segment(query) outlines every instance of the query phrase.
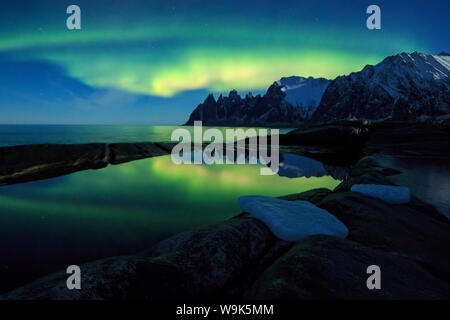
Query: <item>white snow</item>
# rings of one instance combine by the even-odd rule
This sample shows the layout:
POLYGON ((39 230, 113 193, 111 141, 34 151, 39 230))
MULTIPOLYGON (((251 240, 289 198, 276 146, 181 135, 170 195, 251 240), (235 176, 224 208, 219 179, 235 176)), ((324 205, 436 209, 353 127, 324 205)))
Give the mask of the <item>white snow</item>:
POLYGON ((334 216, 327 211, 319 208, 313 204, 307 201, 290 201, 282 200, 270 197, 258 196, 243 196, 238 199, 239 206, 244 211, 249 213, 256 218, 261 221, 271 230, 274 235, 283 240, 292 242, 296 242, 313 235, 328 235, 340 238, 345 238, 348 234, 348 228, 334 216))
POLYGON ((433 58, 448 71, 450 70, 450 56, 443 56, 433 55, 433 58))
POLYGON ((282 78, 277 83, 282 86, 282 90, 286 94, 285 101, 292 105, 304 113, 304 116, 311 116, 312 114, 320 103, 322 97, 326 89, 331 81, 323 78, 314 78, 310 77, 308 78, 294 76, 282 78))
POLYGON ((304 177, 308 178, 312 176, 317 177, 321 177, 328 174, 327 171, 321 162, 302 156, 295 155, 291 154, 282 154, 281 156, 280 167, 278 173, 278 175, 287 177, 291 178, 304 177))
POLYGON ((356 184, 351 187, 351 192, 359 192, 366 195, 379 199, 392 204, 403 204, 409 202, 411 195, 409 187, 393 186, 385 185, 363 184, 356 184))

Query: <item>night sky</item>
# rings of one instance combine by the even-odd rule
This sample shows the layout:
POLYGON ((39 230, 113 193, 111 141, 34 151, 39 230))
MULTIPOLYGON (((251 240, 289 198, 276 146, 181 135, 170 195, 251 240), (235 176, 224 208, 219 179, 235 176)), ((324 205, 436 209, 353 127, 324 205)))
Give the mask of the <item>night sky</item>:
POLYGON ((362 69, 367 64, 376 64, 387 56, 403 52, 417 51, 434 54, 450 50, 449 19, 450 5, 448 1, 323 1, 263 1, 192 1, 188 0, 172 1, 86 1, 82 0, 60 1, 1 1, 0 23, 0 123, 63 123, 174 124, 180 124, 186 120, 191 110, 211 91, 216 94, 236 89, 242 94, 251 91, 259 93, 280 77, 293 75, 332 78, 362 69), (80 5, 82 17, 82 30, 69 31, 66 27, 66 8, 72 4, 80 5), (371 30, 366 29, 366 9, 371 3, 381 7, 382 30, 371 30))

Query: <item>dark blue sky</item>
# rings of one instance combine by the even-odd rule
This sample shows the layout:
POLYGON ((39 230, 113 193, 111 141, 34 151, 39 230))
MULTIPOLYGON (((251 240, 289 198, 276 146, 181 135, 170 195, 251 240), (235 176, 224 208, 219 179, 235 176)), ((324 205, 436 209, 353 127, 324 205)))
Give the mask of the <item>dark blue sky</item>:
POLYGON ((450 50, 448 13, 450 8, 448 1, 303 1, 158 1, 18 1, 3 2, 0 12, 0 123, 86 123, 177 124, 184 122, 193 108, 210 92, 218 93, 236 89, 243 93, 250 91, 262 91, 280 77, 294 75, 332 78, 362 69, 363 65, 379 63, 386 56, 404 52, 419 51, 434 54, 450 50), (80 5, 82 15, 82 30, 70 31, 66 28, 66 7, 71 4, 80 5), (375 3, 381 7, 382 29, 370 31, 366 27, 366 7, 375 3))

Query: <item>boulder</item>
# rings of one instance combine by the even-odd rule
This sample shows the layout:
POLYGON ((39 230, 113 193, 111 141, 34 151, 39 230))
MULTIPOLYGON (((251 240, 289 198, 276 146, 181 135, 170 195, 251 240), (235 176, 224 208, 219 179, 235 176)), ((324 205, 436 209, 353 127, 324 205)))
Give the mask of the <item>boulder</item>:
POLYGON ((91 300, 118 299, 130 299, 140 297, 144 297, 148 285, 142 272, 147 268, 141 268, 148 263, 145 258, 132 256, 128 257, 116 257, 104 259, 80 265, 82 279, 80 290, 68 290, 66 283, 68 276, 65 271, 58 272, 37 280, 25 286, 12 291, 0 297, 0 300, 91 300))
POLYGON ((256 280, 251 288, 243 294, 243 299, 258 300, 341 299, 448 299, 450 295, 450 288, 447 282, 435 277, 409 257, 393 252, 384 251, 362 245, 356 242, 327 236, 312 236, 294 246, 274 263, 256 280), (381 270, 381 290, 369 290, 366 285, 368 277, 367 268, 372 265, 378 265, 381 270))
POLYGON ((277 257, 276 250, 271 249, 278 241, 262 223, 247 215, 240 215, 221 224, 179 234, 160 242, 150 249, 136 256, 108 258, 80 265, 83 280, 81 290, 68 290, 65 282, 68 276, 64 271, 53 274, 1 296, 0 299, 67 299, 72 300, 99 299, 212 299, 224 295, 229 287, 248 274, 265 258, 268 265, 277 257))
POLYGON ((349 230, 348 239, 358 242, 368 247, 410 256, 414 260, 435 275, 442 279, 450 279, 450 262, 447 258, 450 254, 450 231, 450 221, 437 213, 434 208, 425 204, 419 206, 420 200, 416 199, 405 205, 394 205, 359 193, 349 192, 331 193, 317 204, 317 206, 328 211, 335 216, 347 226, 349 230))
POLYGON ((177 298, 213 299, 225 294, 225 290, 249 273, 259 264, 261 259, 267 254, 277 241, 271 232, 264 224, 248 215, 241 215, 217 225, 176 235, 160 242, 150 249, 140 254, 145 257, 150 257, 174 266, 182 275, 182 282, 186 284, 187 290, 186 294, 178 293, 177 298))
POLYGON ((400 172, 390 167, 388 163, 382 161, 379 155, 373 155, 364 157, 357 162, 350 170, 347 175, 346 179, 335 188, 334 191, 339 192, 350 191, 352 186, 358 184, 365 184, 388 185, 393 185, 393 183, 389 181, 388 176, 394 175, 400 172))

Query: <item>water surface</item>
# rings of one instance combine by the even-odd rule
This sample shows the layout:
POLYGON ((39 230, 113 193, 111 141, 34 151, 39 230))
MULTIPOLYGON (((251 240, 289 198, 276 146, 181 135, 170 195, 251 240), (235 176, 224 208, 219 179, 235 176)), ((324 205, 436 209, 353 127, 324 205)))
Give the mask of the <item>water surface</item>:
POLYGON ((396 184, 409 187, 413 195, 426 202, 433 205, 441 213, 450 219, 450 165, 446 159, 435 159, 398 158, 390 159, 392 165, 390 166, 400 171, 401 173, 388 177, 396 184))
MULTIPOLYGON (((147 126, 143 125, 139 126, 113 125, 0 125, 0 146, 7 146, 33 144, 55 143, 62 144, 76 144, 97 142, 106 143, 129 142, 165 142, 170 141, 172 132, 180 126, 147 126)), ((187 129, 193 134, 193 126, 183 126, 187 129)), ((280 133, 286 133, 292 129, 280 129, 280 133)), ((215 127, 225 133, 226 127, 215 127)), ((204 131, 210 127, 203 126, 204 131)))
POLYGON ((340 182, 328 176, 290 179, 276 175, 261 177, 258 165, 176 165, 171 162, 170 155, 131 162, 98 170, 90 170, 52 179, 0 187, 0 248, 2 255, 0 266, 0 291, 5 291, 43 275, 66 267, 71 264, 78 264, 107 256, 133 254, 152 245, 159 240, 179 232, 221 221, 240 213, 236 200, 243 195, 257 195, 278 196, 300 192, 320 187, 333 188, 340 182))

